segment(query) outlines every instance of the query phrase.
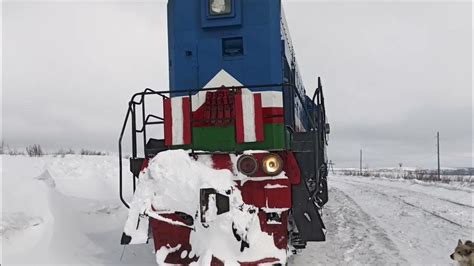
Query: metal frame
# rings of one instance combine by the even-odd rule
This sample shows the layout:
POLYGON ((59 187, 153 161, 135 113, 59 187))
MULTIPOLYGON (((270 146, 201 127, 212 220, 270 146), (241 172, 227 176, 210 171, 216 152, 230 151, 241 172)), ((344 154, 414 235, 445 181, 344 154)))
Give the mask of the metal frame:
MULTIPOLYGON (((289 90, 293 93, 296 93, 297 97, 302 104, 305 113, 310 119, 310 127, 309 131, 314 132, 316 140, 318 139, 317 135, 319 123, 315 123, 313 116, 309 112, 305 104, 304 99, 295 85, 286 83, 280 84, 250 85, 244 86, 220 87, 184 90, 166 91, 157 91, 147 88, 142 92, 136 93, 132 96, 128 104, 128 109, 122 127, 118 142, 119 154, 119 193, 122 203, 129 209, 129 205, 123 197, 123 184, 122 141, 130 118, 131 119, 132 159, 137 159, 137 133, 143 134, 143 141, 144 155, 147 139, 146 130, 148 125, 157 125, 164 124, 164 118, 152 114, 146 115, 145 97, 152 95, 160 96, 162 101, 171 97, 171 95, 187 95, 190 99, 190 104, 192 107, 192 95, 202 91, 210 91, 229 90, 235 93, 243 89, 262 88, 282 88, 282 98, 285 89, 289 90), (137 128, 137 107, 141 107, 141 112, 142 124, 141 128, 137 128)), ((322 93, 322 88, 319 81, 319 85, 313 97, 313 103, 317 95, 318 105, 322 104, 322 109, 318 109, 324 113, 324 99, 322 93)), ((295 129, 295 123, 294 118, 292 125, 288 125, 284 115, 284 122, 285 128, 295 129)), ((138 176, 133 175, 133 193, 136 189, 136 180, 138 176)), ((192 108, 190 108, 191 116, 190 123, 192 128, 193 123, 199 121, 192 118, 192 108)), ((320 147, 319 140, 315 142, 315 153, 320 147)), ((191 155, 202 154, 195 151, 191 144, 191 155)), ((284 132, 285 143, 288 144, 287 135, 284 132)), ((285 101, 283 101, 283 107, 286 111, 285 101)))

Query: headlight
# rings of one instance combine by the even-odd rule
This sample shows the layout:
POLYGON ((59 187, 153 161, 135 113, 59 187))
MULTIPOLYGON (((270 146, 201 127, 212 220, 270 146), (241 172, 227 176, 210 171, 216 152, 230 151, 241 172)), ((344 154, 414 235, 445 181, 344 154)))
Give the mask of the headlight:
POLYGON ((249 155, 243 155, 238 159, 237 164, 238 171, 244 174, 245 175, 250 176, 254 174, 258 169, 258 165, 257 161, 253 156, 249 155))
POLYGON ((231 13, 232 6, 231 8, 231 1, 233 0, 209 0, 210 8, 210 14, 214 16, 217 15, 226 15, 231 13))
POLYGON ((262 170, 268 175, 273 176, 277 175, 281 173, 283 169, 283 162, 280 156, 276 154, 272 154, 265 156, 262 161, 262 170))

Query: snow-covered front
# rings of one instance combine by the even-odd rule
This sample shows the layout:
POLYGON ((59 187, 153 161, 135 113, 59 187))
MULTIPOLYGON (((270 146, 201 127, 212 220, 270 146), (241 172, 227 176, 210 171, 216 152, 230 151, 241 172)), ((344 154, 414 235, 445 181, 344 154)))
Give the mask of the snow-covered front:
MULTIPOLYGON (((148 228, 137 228, 137 223, 141 214, 174 224, 179 222, 165 218, 159 214, 179 212, 195 217, 190 236, 190 242, 192 249, 189 253, 200 257, 195 265, 210 265, 213 256, 225 262, 250 261, 256 261, 266 258, 277 258, 282 262, 286 262, 286 252, 275 247, 273 237, 261 230, 258 215, 257 208, 251 205, 244 204, 241 194, 234 181, 234 174, 228 170, 215 170, 209 163, 210 155, 199 156, 207 159, 197 161, 191 158, 188 152, 181 150, 169 150, 159 154, 150 161, 147 168, 141 173, 136 191, 130 209, 130 214, 125 227, 124 233, 132 237, 132 242, 137 238, 146 241, 148 228), (230 212, 217 216, 217 206, 212 204, 216 197, 211 198, 210 210, 205 213, 207 226, 203 225, 198 217, 200 205, 200 189, 212 189, 221 194, 229 197, 230 212), (234 234, 238 234, 240 239, 244 239, 248 245, 241 253, 241 242, 236 240, 234 234)), ((165 264, 166 254, 177 251, 180 247, 163 247, 157 253, 156 259, 159 265, 165 264)), ((142 220, 138 224, 143 225, 142 220)))
MULTIPOLYGON (((1 265, 24 264, 135 265, 156 265, 153 244, 121 246, 120 239, 128 210, 121 203, 118 197, 118 162, 116 157, 68 155, 64 158, 49 156, 34 158, 19 156, 2 156, 1 164, 2 218, 0 226, 1 249, 0 260, 1 265)), ((473 240, 473 188, 453 185, 391 179, 335 176, 329 175, 330 199, 323 212, 327 230, 327 241, 323 243, 310 243, 305 251, 290 258, 289 265, 382 265, 395 263, 417 265, 424 264, 455 265, 449 258, 459 238, 463 240, 473 240)), ((124 185, 130 194, 131 183, 124 185)), ((128 169, 128 161, 124 160, 124 169, 128 169)))

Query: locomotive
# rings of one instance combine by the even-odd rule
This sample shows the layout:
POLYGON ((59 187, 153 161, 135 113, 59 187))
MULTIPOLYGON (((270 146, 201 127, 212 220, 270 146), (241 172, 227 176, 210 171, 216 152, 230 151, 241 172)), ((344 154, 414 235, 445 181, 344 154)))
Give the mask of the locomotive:
MULTIPOLYGON (((121 241, 123 245, 147 242, 152 237, 157 255, 161 250, 169 248, 161 262, 185 265, 198 261, 200 254, 193 254, 189 236, 198 230, 212 230, 214 219, 206 213, 214 209, 217 216, 230 212, 233 207, 230 194, 238 191, 239 197, 243 202, 237 209, 247 206, 248 214, 255 215, 257 231, 271 238, 274 250, 289 254, 305 248, 308 241, 325 241, 325 227, 321 218, 321 210, 328 200, 326 147, 328 143, 329 125, 326 121, 325 105, 321 79, 312 97, 307 96, 298 67, 281 0, 168 0, 169 90, 159 91, 148 89, 133 95, 129 103, 119 140, 120 171, 119 176, 120 199, 127 208, 131 206, 124 195, 124 180, 122 160, 124 153, 122 145, 125 133, 131 127, 130 173, 134 192, 154 158, 171 151, 184 150, 194 162, 206 157, 211 162, 208 167, 218 170, 225 170, 233 177, 234 191, 223 192, 211 187, 199 188, 199 206, 195 214, 175 210, 161 212, 152 205, 147 213, 131 209, 128 222, 134 231, 146 224, 141 242, 128 230, 124 231, 121 241), (154 106, 163 106, 161 113, 146 111, 152 100, 154 106), (159 128, 159 132, 150 138, 150 127, 159 128)), ((285 264, 285 259, 267 252, 250 260, 230 261, 211 253, 210 264, 215 265, 238 263, 242 265, 285 264)), ((232 228, 236 242, 239 242, 241 252, 251 249, 254 244, 232 228)))

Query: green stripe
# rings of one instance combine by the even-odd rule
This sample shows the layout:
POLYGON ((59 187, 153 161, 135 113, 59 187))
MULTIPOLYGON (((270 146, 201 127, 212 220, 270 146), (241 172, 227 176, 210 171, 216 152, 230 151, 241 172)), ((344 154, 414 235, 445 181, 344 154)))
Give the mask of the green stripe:
POLYGON ((188 149, 192 148, 195 150, 200 150, 212 152, 222 151, 223 152, 228 152, 250 150, 281 150, 286 149, 283 124, 266 124, 264 127, 265 138, 263 142, 258 142, 239 144, 236 143, 235 126, 219 127, 197 127, 193 128, 192 137, 193 142, 192 146, 173 146, 174 149, 188 149))

